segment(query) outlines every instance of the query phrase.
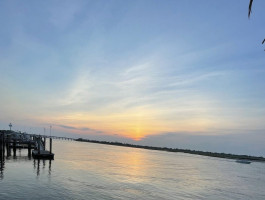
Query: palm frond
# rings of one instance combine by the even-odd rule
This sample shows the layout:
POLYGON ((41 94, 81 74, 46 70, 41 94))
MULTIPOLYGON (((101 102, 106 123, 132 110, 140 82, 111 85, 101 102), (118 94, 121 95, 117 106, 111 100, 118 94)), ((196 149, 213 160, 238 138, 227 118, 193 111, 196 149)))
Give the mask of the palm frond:
POLYGON ((248 16, 250 19, 250 15, 252 11, 252 6, 253 0, 250 0, 249 5, 248 16))

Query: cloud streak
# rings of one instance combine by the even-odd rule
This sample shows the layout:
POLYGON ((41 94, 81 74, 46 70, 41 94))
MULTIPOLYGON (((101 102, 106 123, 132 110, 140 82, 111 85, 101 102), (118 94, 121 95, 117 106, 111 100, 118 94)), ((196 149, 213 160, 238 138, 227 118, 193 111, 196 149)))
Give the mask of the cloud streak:
POLYGON ((80 127, 82 128, 72 126, 64 125, 57 125, 59 124, 53 126, 55 126, 60 127, 64 129, 72 130, 81 131, 93 133, 103 133, 102 131, 93 129, 86 127, 80 127))

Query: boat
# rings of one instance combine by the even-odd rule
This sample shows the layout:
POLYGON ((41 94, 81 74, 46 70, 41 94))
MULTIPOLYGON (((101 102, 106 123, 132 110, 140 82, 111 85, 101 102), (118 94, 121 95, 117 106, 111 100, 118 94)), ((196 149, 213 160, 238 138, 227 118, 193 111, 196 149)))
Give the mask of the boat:
POLYGON ((250 164, 252 162, 248 160, 236 160, 236 162, 244 164, 250 164))

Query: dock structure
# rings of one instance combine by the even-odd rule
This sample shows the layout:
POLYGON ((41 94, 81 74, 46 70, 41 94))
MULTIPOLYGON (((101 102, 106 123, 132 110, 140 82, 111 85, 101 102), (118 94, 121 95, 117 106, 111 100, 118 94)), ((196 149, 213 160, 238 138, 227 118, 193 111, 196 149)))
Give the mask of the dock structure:
POLYGON ((12 131, 10 126, 10 130, 0 130, 0 151, 1 157, 6 155, 7 157, 11 156, 12 149, 13 151, 13 156, 16 157, 16 153, 17 149, 26 148, 28 149, 28 156, 31 157, 31 156, 35 159, 54 159, 54 153, 52 153, 52 141, 53 139, 66 140, 74 140, 76 139, 65 137, 51 136, 43 135, 31 134, 19 132, 12 131), (49 149, 46 149, 46 142, 49 138, 49 149))
POLYGON ((16 153, 17 149, 26 148, 28 148, 28 153, 31 157, 31 148, 32 150, 35 146, 34 145, 34 139, 29 135, 24 133, 16 132, 15 132, 11 130, 0 130, 0 148, 1 156, 4 156, 5 154, 5 150, 7 156, 11 156, 11 148, 13 151, 13 156, 16 157, 16 153))
POLYGON ((36 147, 32 152, 32 154, 33 158, 40 159, 54 159, 54 153, 52 153, 52 138, 48 138, 50 139, 50 151, 47 151, 46 148, 46 137, 42 138, 42 136, 37 136, 35 140, 35 147, 36 147))

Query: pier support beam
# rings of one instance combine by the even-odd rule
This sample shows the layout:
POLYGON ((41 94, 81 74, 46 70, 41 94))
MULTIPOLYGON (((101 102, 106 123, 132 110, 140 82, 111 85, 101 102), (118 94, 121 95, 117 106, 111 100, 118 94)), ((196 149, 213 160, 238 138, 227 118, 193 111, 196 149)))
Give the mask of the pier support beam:
POLYGON ((29 142, 28 145, 28 157, 31 157, 31 142, 29 142))
POLYGON ((4 141, 3 133, 1 133, 0 137, 1 135, 0 142, 0 148, 1 158, 3 155, 3 151, 4 145, 3 147, 4 141))
POLYGON ((52 138, 50 138, 50 155, 52 152, 52 138))
POLYGON ((3 156, 5 156, 5 133, 2 134, 3 139, 2 142, 3 152, 3 156))
POLYGON ((16 157, 16 140, 14 140, 13 143, 13 156, 16 157))
POLYGON ((38 154, 40 154, 40 147, 41 137, 39 135, 38 142, 38 154))
POLYGON ((46 137, 44 137, 44 150, 46 150, 46 137))
POLYGON ((7 135, 6 150, 7 148, 7 157, 11 156, 11 151, 10 144, 11 140, 10 139, 10 135, 7 135))

